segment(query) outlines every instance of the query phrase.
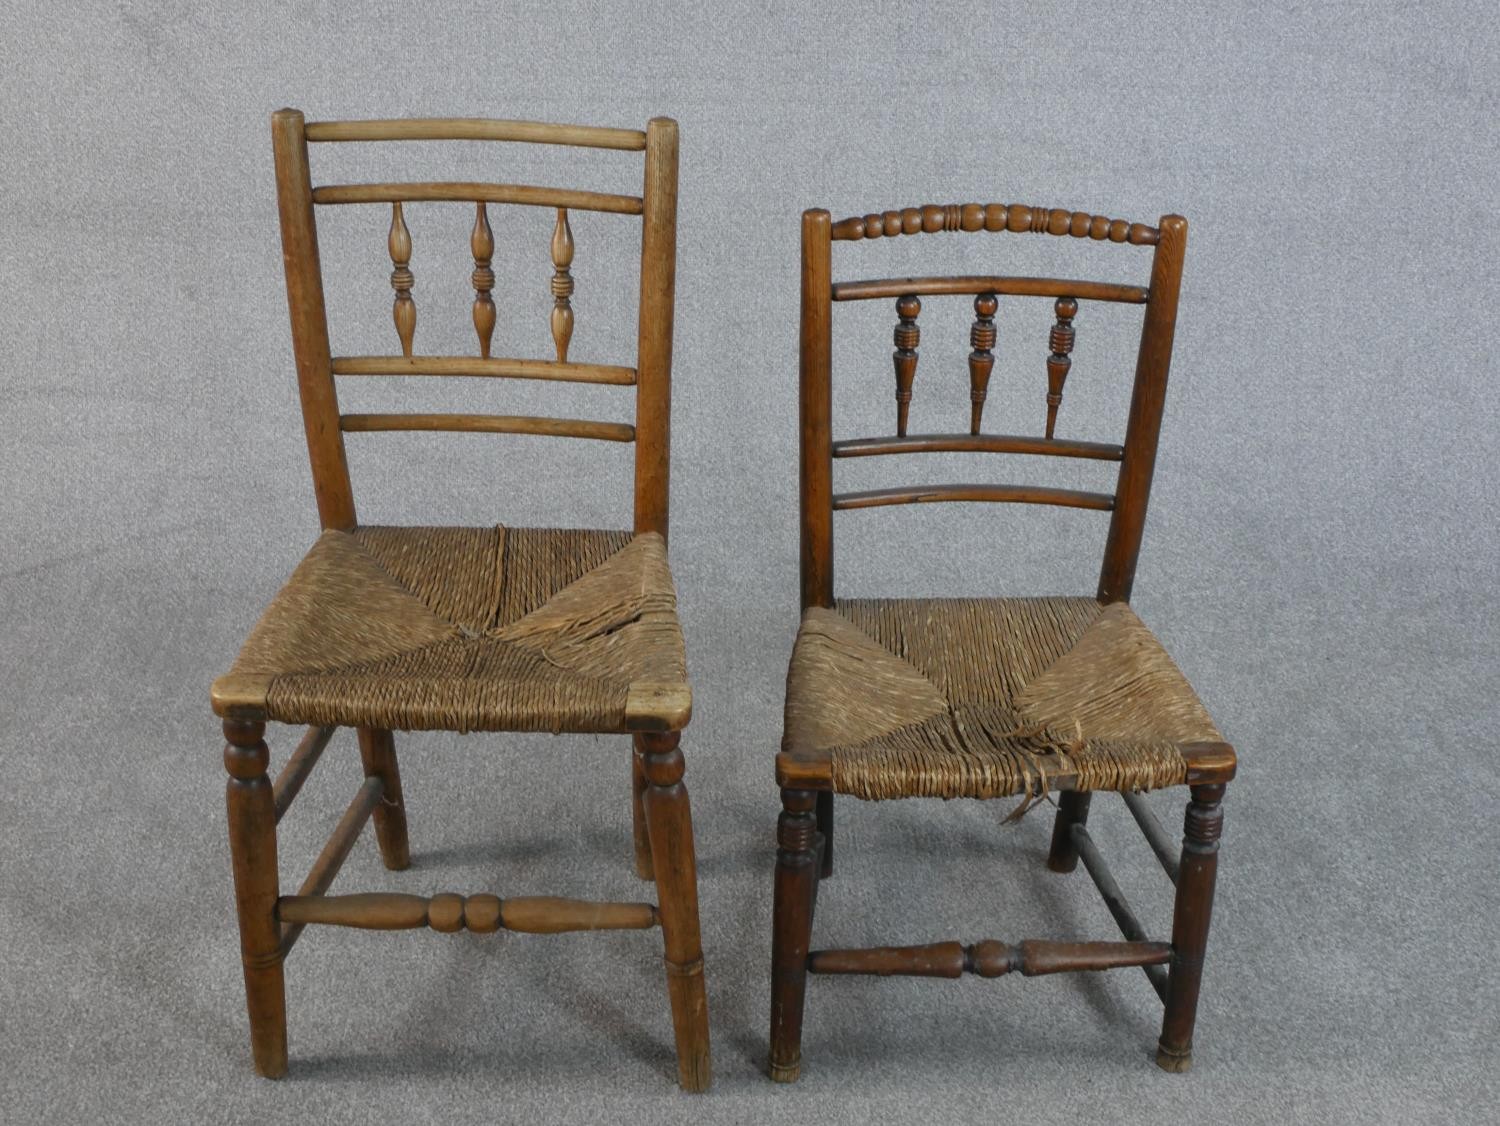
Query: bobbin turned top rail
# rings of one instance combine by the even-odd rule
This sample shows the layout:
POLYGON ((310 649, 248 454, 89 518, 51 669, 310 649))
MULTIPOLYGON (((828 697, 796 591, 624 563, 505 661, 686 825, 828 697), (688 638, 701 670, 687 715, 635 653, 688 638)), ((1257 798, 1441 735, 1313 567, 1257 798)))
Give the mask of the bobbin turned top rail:
POLYGON ((310 142, 400 141, 415 140, 470 140, 523 142, 632 151, 643 151, 647 145, 644 131, 512 120, 472 118, 427 118, 423 119, 386 119, 310 122, 305 125, 306 140, 310 142))
POLYGON ((1149 225, 1064 209, 997 203, 931 204, 847 218, 832 224, 831 237, 834 241, 880 238, 942 231, 1036 233, 1153 246, 1159 241, 1160 231, 1149 225))

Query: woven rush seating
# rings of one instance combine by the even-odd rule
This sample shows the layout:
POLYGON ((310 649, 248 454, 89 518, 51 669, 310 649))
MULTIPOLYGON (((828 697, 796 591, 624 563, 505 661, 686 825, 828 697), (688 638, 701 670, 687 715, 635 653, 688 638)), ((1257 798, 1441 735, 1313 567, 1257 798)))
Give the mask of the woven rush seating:
POLYGON ((686 698, 685 655, 664 541, 654 533, 496 527, 359 527, 352 531, 326 530, 261 617, 228 675, 215 685, 216 695, 234 697, 242 709, 260 703, 265 718, 293 724, 476 731, 625 732, 632 685, 647 687, 654 695, 686 698))
POLYGON ((1067 775, 1070 789, 1138 791, 1183 784, 1188 770, 1178 744, 1222 740, 1210 717, 1166 651, 1125 602, 1103 605, 1091 596, 999 599, 840 599, 833 609, 811 607, 803 617, 788 673, 783 750, 801 759, 828 761, 833 790, 869 800, 909 797, 986 798, 1047 793, 1050 778, 1067 775))

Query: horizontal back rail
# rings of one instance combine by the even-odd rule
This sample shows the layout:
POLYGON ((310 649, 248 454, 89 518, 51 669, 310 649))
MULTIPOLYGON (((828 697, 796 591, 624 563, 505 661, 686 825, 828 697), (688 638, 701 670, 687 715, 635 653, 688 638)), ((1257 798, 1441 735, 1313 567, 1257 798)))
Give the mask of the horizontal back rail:
POLYGON ((1142 304, 1149 300, 1149 290, 1139 286, 1095 281, 1003 276, 950 276, 939 277, 869 279, 835 283, 831 286, 832 300, 837 301, 866 300, 908 296, 981 295, 985 294, 1063 298, 1142 304))
POLYGON ((518 359, 447 356, 354 356, 332 358, 332 370, 335 375, 358 376, 444 376, 510 378, 627 386, 636 384, 637 373, 632 367, 518 359))
POLYGON ((431 118, 427 119, 384 119, 314 122, 305 124, 305 139, 310 142, 338 142, 444 140, 510 141, 633 151, 645 150, 647 137, 643 131, 497 119, 461 118, 431 118))
POLYGON ((1007 453, 1078 458, 1119 462, 1123 457, 1123 447, 1114 444, 1086 441, 1014 435, 997 435, 952 433, 864 438, 836 441, 832 445, 832 457, 837 458, 877 456, 927 452, 970 452, 1007 453))
POLYGON ((833 242, 938 232, 978 232, 1044 233, 1140 245, 1154 245, 1159 241, 1160 231, 1148 225, 1063 209, 999 203, 931 204, 848 218, 832 224, 831 237, 833 242))
POLYGON ((340 430, 350 432, 426 431, 519 434, 592 439, 627 443, 635 440, 635 427, 629 424, 547 417, 458 414, 375 413, 371 414, 344 414, 340 416, 340 430))
POLYGON ((312 203, 323 205, 374 203, 441 202, 495 203, 565 208, 634 215, 643 214, 642 197, 579 190, 522 185, 475 182, 407 182, 318 186, 312 189, 312 203))
POLYGON ((952 484, 948 485, 891 488, 833 494, 832 507, 835 511, 918 503, 951 502, 990 502, 1038 504, 1106 511, 1113 509, 1116 498, 1110 494, 1041 486, 1015 485, 952 484))

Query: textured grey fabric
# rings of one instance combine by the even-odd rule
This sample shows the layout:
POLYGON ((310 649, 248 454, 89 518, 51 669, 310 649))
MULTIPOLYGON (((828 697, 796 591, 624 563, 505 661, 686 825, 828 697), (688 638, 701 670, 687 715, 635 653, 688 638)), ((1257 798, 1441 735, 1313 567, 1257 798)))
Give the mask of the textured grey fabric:
MULTIPOLYGON (((1106 12, 1064 5, 226 4, 7 4, 0 41, 5 363, 0 366, 0 716, 0 1116, 9 1122, 143 1121, 903 1121, 1493 1121, 1497 1113, 1497 706, 1496 270, 1497 26, 1488 4, 1121 4, 1106 12), (266 118, 287 103, 312 116, 489 115, 631 126, 664 112, 683 125, 672 547, 698 700, 689 740, 718 1084, 706 1099, 676 1096, 659 950, 649 934, 534 938, 313 932, 288 962, 292 1076, 279 1086, 252 1077, 234 935, 217 734, 206 689, 316 531, 286 326, 266 118), (1193 222, 1167 425, 1136 600, 1239 749, 1193 1074, 1181 1079, 1151 1066, 1157 1008, 1139 973, 992 982, 813 981, 802 1083, 784 1090, 764 1080, 774 784, 782 678, 796 618, 795 402, 797 215, 974 199, 1061 205, 1146 221, 1174 209, 1193 222)), ((617 740, 416 736, 401 740, 416 866, 389 877, 362 841, 338 887, 630 896, 626 753, 617 740)), ((1086 879, 1045 872, 1046 813, 1002 830, 1000 805, 842 803, 838 874, 820 893, 818 939, 833 943, 1112 935, 1086 879)), ((474 436, 353 435, 349 448, 366 520, 609 524, 628 509, 628 453, 598 444, 474 436)), ((1104 528, 1098 514, 938 505, 840 516, 840 588, 849 593, 1088 593, 1104 528)), ((1141 279, 1147 252, 1068 240, 945 235, 838 248, 837 277, 976 270, 1141 279)), ((392 348, 383 214, 346 207, 324 216, 325 265, 337 350, 392 348)), ((575 359, 630 363, 632 225, 616 216, 577 216, 575 359)), ((420 348, 469 349, 468 214, 432 204, 410 209, 420 348)), ((549 215, 496 207, 497 352, 546 355, 549 215)), ((635 188, 638 156, 420 145, 396 174, 635 188)), ((1109 439, 1120 433, 1135 311, 1084 307, 1060 434, 1109 439)), ((628 416, 618 390, 387 383, 349 388, 345 404, 628 416)), ((881 433, 891 425, 888 303, 838 312, 839 434, 881 433)), ((992 425, 1035 433, 1044 415, 1045 303, 1002 303, 992 425)), ((958 429, 966 416, 967 305, 929 301, 913 428, 958 429)), ((282 829, 283 880, 298 882, 359 776, 351 738, 342 734, 282 829)), ((1102 470, 933 459, 839 469, 847 488, 996 475, 1097 488, 1102 470)), ((1166 932, 1167 889, 1121 807, 1102 802, 1094 821, 1138 907, 1166 932)), ((392 175, 391 152, 317 152, 320 181, 392 175)), ((1152 799, 1175 829, 1178 796, 1152 799)))

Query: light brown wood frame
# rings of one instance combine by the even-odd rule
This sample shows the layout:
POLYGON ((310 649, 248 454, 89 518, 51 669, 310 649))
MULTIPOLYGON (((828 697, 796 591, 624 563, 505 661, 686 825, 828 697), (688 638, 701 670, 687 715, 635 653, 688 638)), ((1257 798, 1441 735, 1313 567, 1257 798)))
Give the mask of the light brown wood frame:
MULTIPOLYGON (((307 123, 299 110, 273 113, 272 130, 286 280, 301 403, 320 521, 324 529, 353 530, 358 522, 343 440, 346 431, 424 430, 532 434, 635 443, 633 530, 668 535, 670 402, 675 266, 678 129, 670 118, 653 118, 643 131, 472 119, 446 119, 307 123), (309 142, 480 140, 554 144, 644 152, 643 186, 640 197, 500 184, 434 183, 312 186, 309 142), (582 382, 635 387, 635 424, 511 416, 340 414, 335 383, 337 377, 445 375, 582 382), (382 202, 392 207, 389 245, 400 356, 331 356, 314 207, 382 202), (634 366, 568 363, 567 354, 573 326, 570 207, 640 217, 642 224, 638 345, 634 366), (477 208, 471 240, 477 357, 414 355, 417 309, 412 295, 411 238, 401 207, 410 200, 467 201, 477 208), (557 360, 490 357, 495 318, 490 263, 494 245, 486 210, 489 203, 555 208, 551 325, 557 360)), ((385 867, 396 871, 410 865, 406 811, 392 731, 360 727, 357 739, 365 778, 294 896, 281 894, 276 831, 334 734, 333 727, 310 727, 272 783, 263 692, 237 702, 223 677, 215 689, 215 705, 224 722, 228 824, 253 1059, 258 1073, 275 1079, 288 1069, 283 963, 307 925, 490 933, 502 929, 533 933, 660 928, 681 1087, 703 1092, 712 1082, 691 816, 679 738, 692 710, 685 684, 633 683, 624 709, 629 735, 636 874, 657 884, 657 903, 591 902, 546 896, 326 894, 366 825, 372 822, 385 867)))

